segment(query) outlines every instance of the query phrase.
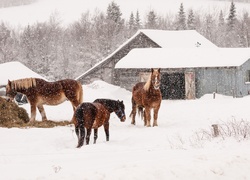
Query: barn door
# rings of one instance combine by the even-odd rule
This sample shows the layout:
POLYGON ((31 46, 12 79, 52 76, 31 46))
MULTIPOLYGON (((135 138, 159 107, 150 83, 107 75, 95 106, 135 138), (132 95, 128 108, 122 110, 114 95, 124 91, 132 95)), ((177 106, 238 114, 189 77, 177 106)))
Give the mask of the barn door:
POLYGON ((185 93, 186 99, 195 99, 195 72, 185 72, 185 93))

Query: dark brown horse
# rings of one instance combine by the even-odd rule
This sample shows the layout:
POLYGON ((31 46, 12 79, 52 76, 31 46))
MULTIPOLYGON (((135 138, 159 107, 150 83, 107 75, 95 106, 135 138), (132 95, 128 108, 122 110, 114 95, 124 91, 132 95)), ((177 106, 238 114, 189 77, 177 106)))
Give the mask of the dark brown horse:
POLYGON ((27 78, 23 79, 9 81, 8 79, 8 83, 6 87, 6 96, 7 96, 13 99, 18 92, 26 95, 31 107, 31 116, 30 121, 34 121, 36 117, 36 107, 37 107, 42 117, 43 121, 47 119, 43 105, 57 105, 65 101, 65 100, 69 100, 73 107, 74 111, 78 105, 83 102, 83 92, 82 85, 77 81, 69 79, 62 80, 54 82, 48 82, 42 79, 36 78, 27 78))
POLYGON ((131 118, 132 116, 132 122, 130 123, 135 125, 135 121, 136 111, 138 108, 138 112, 144 121, 144 125, 148 127, 152 125, 150 124, 151 116, 151 111, 153 108, 154 115, 154 119, 153 126, 158 126, 157 122, 158 116, 158 112, 161 104, 162 98, 161 92, 160 89, 160 69, 151 69, 151 73, 147 81, 148 82, 140 82, 136 84, 133 88, 132 93, 132 110, 130 116, 131 118))
POLYGON ((118 101, 107 99, 96 99, 93 103, 85 102, 79 105, 76 110, 75 113, 74 117, 75 131, 78 138, 78 143, 77 148, 79 148, 84 144, 85 132, 85 127, 87 131, 86 139, 86 143, 88 146, 91 133, 91 130, 94 129, 94 142, 95 144, 98 137, 98 128, 102 126, 103 124, 106 136, 106 141, 109 141, 109 123, 110 115, 113 111, 117 115, 121 122, 124 122, 126 119, 125 111, 125 107, 122 101, 116 100, 118 101))

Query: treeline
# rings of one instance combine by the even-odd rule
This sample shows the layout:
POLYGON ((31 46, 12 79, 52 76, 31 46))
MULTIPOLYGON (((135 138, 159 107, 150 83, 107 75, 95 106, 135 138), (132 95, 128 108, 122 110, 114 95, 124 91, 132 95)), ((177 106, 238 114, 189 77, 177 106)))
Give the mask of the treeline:
POLYGON ((222 10, 214 14, 202 14, 195 12, 191 9, 185 12, 184 4, 180 4, 179 10, 174 14, 169 14, 164 17, 160 16, 153 9, 146 13, 146 19, 142 21, 140 11, 132 12, 129 19, 123 19, 119 5, 112 1, 108 6, 105 12, 96 10, 95 13, 84 12, 79 20, 74 22, 66 27, 63 27, 57 14, 52 14, 49 21, 26 26, 23 30, 12 29, 2 22, 0 25, 0 63, 15 61, 20 61, 33 70, 50 80, 55 80, 65 78, 76 78, 112 52, 129 38, 139 29, 145 28, 150 29, 177 30, 195 30, 220 47, 249 47, 250 41, 250 18, 248 12, 242 12, 243 16, 238 18, 235 4, 232 2, 230 8, 226 14, 222 10))
POLYGON ((16 6, 27 5, 35 2, 38 0, 0 0, 0 8, 4 8, 9 7, 16 6))

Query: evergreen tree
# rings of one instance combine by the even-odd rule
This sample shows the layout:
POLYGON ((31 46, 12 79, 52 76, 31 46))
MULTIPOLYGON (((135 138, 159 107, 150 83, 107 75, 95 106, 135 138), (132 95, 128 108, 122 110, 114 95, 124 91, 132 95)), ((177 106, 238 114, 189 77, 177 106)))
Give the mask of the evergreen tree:
POLYGON ((107 10, 106 23, 106 32, 105 32, 107 39, 106 38, 107 44, 106 49, 107 49, 106 53, 110 53, 117 45, 122 38, 122 32, 124 28, 124 21, 121 17, 122 13, 121 14, 120 8, 113 0, 108 6, 107 10), (119 37, 120 35, 121 37, 119 37))
POLYGON ((135 28, 135 20, 133 12, 131 12, 129 20, 129 28, 130 30, 134 30, 135 28))
POLYGON ((227 44, 226 43, 226 47, 234 47, 239 45, 237 31, 237 25, 238 21, 237 23, 236 12, 236 8, 234 3, 232 0, 231 4, 228 17, 227 20, 227 24, 225 40, 227 44))
POLYGON ((192 9, 191 8, 188 14, 187 25, 187 29, 192 30, 196 29, 195 28, 195 19, 194 14, 192 9))
POLYGON ((21 44, 23 49, 24 57, 27 61, 28 65, 29 63, 32 68, 34 65, 33 59, 34 57, 34 50, 33 41, 34 35, 31 29, 30 25, 28 25, 24 30, 22 35, 21 38, 21 44))
POLYGON ((139 12, 137 9, 135 20, 135 25, 137 30, 141 28, 141 21, 139 12))
POLYGON ((151 12, 150 10, 147 16, 147 19, 145 27, 148 29, 156 29, 157 27, 157 18, 155 13, 152 9, 151 12))
POLYGON ((230 30, 234 30, 236 23, 236 19, 237 21, 236 16, 236 8, 234 3, 232 0, 231 4, 228 18, 227 19, 227 24, 229 32, 230 30))
POLYGON ((115 23, 121 25, 123 22, 122 17, 121 19, 122 14, 120 10, 120 7, 113 1, 108 5, 107 12, 107 19, 114 22, 115 23))
POLYGON ((248 12, 246 12, 243 14, 243 18, 240 23, 239 34, 238 32, 239 36, 238 35, 239 39, 239 46, 242 47, 248 47, 250 46, 249 42, 250 44, 250 27, 249 29, 250 25, 250 18, 248 12))
POLYGON ((180 6, 178 14, 177 31, 178 30, 185 30, 186 28, 186 15, 185 15, 183 3, 181 3, 180 6))
POLYGON ((219 16, 217 27, 215 32, 215 36, 217 36, 216 40, 216 44, 220 47, 226 47, 225 37, 226 33, 226 26, 223 12, 222 11, 221 9, 219 16))
POLYGON ((204 26, 204 31, 203 35, 208 39, 213 42, 214 42, 216 38, 215 37, 215 33, 214 33, 216 29, 217 24, 216 26, 215 20, 211 14, 208 14, 207 16, 206 14, 204 26))
POLYGON ((219 16, 219 21, 218 26, 219 28, 224 26, 225 24, 224 16, 222 11, 221 9, 219 16))

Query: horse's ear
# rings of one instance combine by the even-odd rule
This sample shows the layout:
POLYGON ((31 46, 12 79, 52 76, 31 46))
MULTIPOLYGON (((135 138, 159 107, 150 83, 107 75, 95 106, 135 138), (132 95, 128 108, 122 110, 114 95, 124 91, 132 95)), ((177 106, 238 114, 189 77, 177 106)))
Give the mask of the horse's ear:
POLYGON ((151 73, 155 72, 154 71, 153 67, 152 69, 151 67, 151 73))
POLYGON ((161 68, 159 68, 158 71, 160 73, 161 68))
POLYGON ((8 85, 11 85, 11 82, 8 78, 8 85))

